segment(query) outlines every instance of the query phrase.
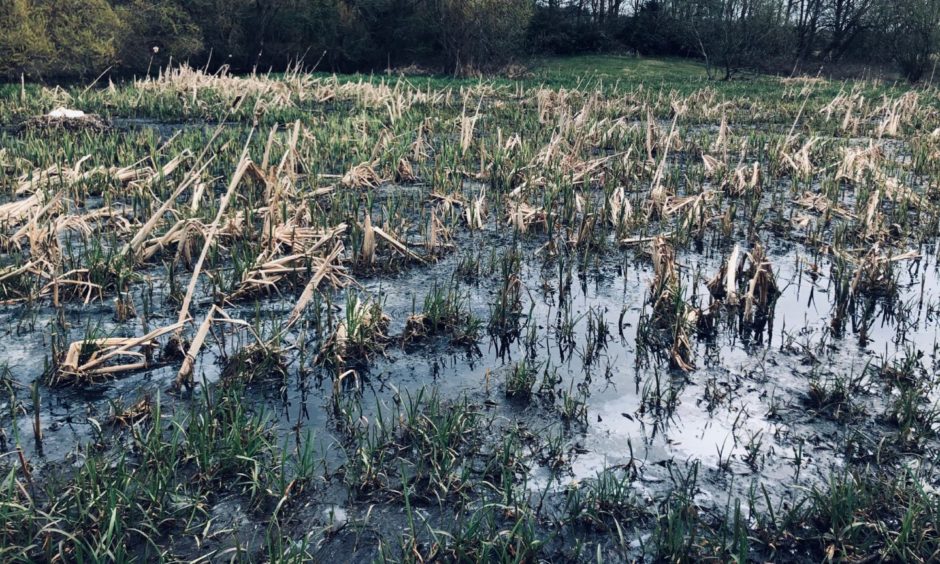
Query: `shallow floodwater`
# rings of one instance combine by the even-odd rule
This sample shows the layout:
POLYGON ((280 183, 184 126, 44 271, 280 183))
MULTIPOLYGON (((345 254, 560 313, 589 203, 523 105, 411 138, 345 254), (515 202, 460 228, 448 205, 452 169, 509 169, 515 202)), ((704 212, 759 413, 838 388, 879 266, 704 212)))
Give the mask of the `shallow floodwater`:
MULTIPOLYGON (((547 443, 556 442, 563 464, 532 463, 524 484, 529 493, 562 492, 610 467, 636 470, 636 488, 650 499, 672 487, 675 470, 696 462, 701 469, 698 496, 703 505, 720 506, 759 490, 773 505, 795 500, 802 488, 822 482, 851 459, 871 458, 888 432, 881 415, 893 399, 876 376, 879 369, 915 355, 927 370, 935 373, 940 305, 940 266, 936 247, 914 249, 919 255, 892 265, 894 294, 858 299, 866 303, 851 309, 840 332, 835 328, 836 295, 833 256, 807 244, 807 233, 764 201, 773 229, 758 233, 780 290, 763 324, 743 324, 741 307, 717 306, 714 331, 692 334, 694 370, 672 370, 664 354, 645 346, 653 273, 648 241, 624 246, 610 236, 603 249, 585 252, 562 248, 553 256, 541 231, 518 235, 495 213, 480 231, 457 230, 440 259, 425 265, 413 262, 393 271, 355 271, 356 292, 377 298, 389 320, 386 348, 336 388, 328 372, 312 362, 325 335, 293 331, 284 342, 287 379, 254 382, 247 389, 252 406, 270 413, 284 445, 310 432, 327 465, 337 469, 347 461, 333 412, 337 396, 357 399, 363 427, 375 423, 379 410, 387 415, 402 398, 430 387, 448 402, 465 399, 483 413, 495 434, 505 433, 511 422, 547 443), (495 338, 483 330, 476 346, 455 345, 442 335, 403 343, 408 316, 419 311, 431 287, 457 287, 471 314, 485 326, 499 290, 498 261, 511 250, 521 255, 519 333, 495 338), (811 389, 835 385, 849 386, 848 413, 831 414, 813 405, 811 389), (506 377, 522 362, 536 373, 535 392, 527 401, 506 398, 506 377), (475 276, 457 275, 465 263, 477 264, 475 276)), ((169 393, 179 365, 173 362, 81 387, 39 387, 42 445, 32 441, 33 418, 29 389, 47 373, 52 357, 52 335, 62 324, 49 304, 16 303, 0 307, 0 345, 12 385, 0 402, 0 411, 11 423, 5 441, 20 445, 36 468, 81 464, 86 446, 98 438, 114 412, 143 398, 160 399, 168 411, 189 409, 193 395, 169 393)), ((737 244, 746 253, 754 244, 742 228, 720 236, 714 231, 681 247, 676 258, 685 302, 706 311, 712 303, 707 284, 737 244)), ((72 342, 88 336, 136 336, 147 332, 138 318, 117 323, 111 296, 104 301, 70 302, 63 310, 68 331, 61 341, 72 342)), ((177 310, 164 269, 152 267, 129 293, 137 311, 148 310, 149 328, 175 322, 177 310)), ((256 300, 225 304, 228 316, 270 329, 291 314, 299 289, 287 286, 256 300)), ((196 361, 197 395, 219 382, 227 356, 252 342, 245 332, 218 330, 196 361)), ((315 518, 330 525, 372 514, 340 487, 328 487, 316 503, 315 518)), ((392 196, 419 213, 430 197, 431 186, 385 184, 373 191, 377 206, 392 196)), ((258 526, 236 500, 220 500, 209 511, 214 520, 257 535, 258 526)), ((209 127, 205 124, 175 124, 124 118, 113 123, 120 131, 152 130, 163 140, 185 127, 209 127)), ((311 304, 332 319, 343 318, 346 290, 325 290, 326 297, 311 304)), ((213 300, 209 283, 201 280, 195 308, 199 320, 213 300)), ((483 186, 467 181, 464 196, 475 198, 483 186)), ((901 162, 903 149, 886 142, 886 152, 901 162)), ((672 230, 665 223, 648 227, 646 236, 672 230)), ((175 284, 185 287, 191 272, 181 267, 175 284)), ((855 209, 854 194, 845 192, 841 205, 855 209)))
MULTIPOLYGON (((910 349, 933 352, 937 341, 936 310, 940 300, 937 259, 932 249, 895 269, 899 293, 891 302, 877 303, 863 343, 848 322, 844 336, 835 336, 831 324, 834 308, 828 259, 796 243, 768 237, 764 240, 780 292, 767 325, 758 333, 737 330, 733 311, 720 313, 719 330, 711 337, 694 339, 696 369, 686 374, 674 372, 653 354, 637 352, 637 332, 641 330, 652 272, 645 245, 610 251, 584 268, 545 257, 537 235, 521 242, 524 333, 509 342, 484 338, 472 350, 434 338, 416 344, 391 343, 345 392, 359 395, 367 417, 377 404, 390 405, 394 398, 431 385, 445 398, 466 397, 495 417, 520 421, 535 433, 550 433, 564 424, 570 467, 561 474, 536 465, 528 482, 531 490, 558 489, 615 465, 635 464, 642 484, 653 490, 664 487, 671 463, 696 460, 713 473, 704 475, 703 495, 717 503, 760 482, 776 497, 790 496, 793 484, 813 482, 843 463, 844 435, 862 430, 877 439, 870 422, 840 426, 808 409, 805 399, 810 382, 852 376, 866 392, 855 399, 862 412, 880 413, 885 401, 866 371, 903 357, 910 349), (504 401, 504 374, 524 358, 559 377, 548 396, 525 403, 504 401), (562 423, 557 406, 561 393, 587 405, 584 421, 562 423), (589 342, 589 324, 607 326, 603 345, 589 342), (723 469, 740 478, 729 484, 723 469)), ((19 410, 13 432, 30 456, 46 462, 81 461, 80 450, 106 419, 113 403, 128 405, 143 396, 160 397, 168 405, 181 400, 166 393, 177 371, 175 364, 121 377, 83 388, 41 388, 43 441, 41 453, 30 439, 32 416, 19 410)), ((515 244, 491 222, 485 231, 457 236, 453 251, 429 266, 414 265, 400 272, 359 277, 364 292, 380 298, 391 321, 387 334, 398 336, 432 284, 447 285, 459 261, 471 257, 482 260, 515 244)), ((321 449, 339 460, 330 422, 331 382, 293 358, 288 381, 281 391, 265 384, 251 393, 277 417, 285 439, 301 431, 313 431, 321 449)), ((50 345, 42 330, 53 321, 51 308, 16 304, 0 309, 5 329, 0 341, 22 403, 26 388, 41 377, 49 361, 50 345)), ((677 258, 688 300, 702 307, 710 302, 705 282, 717 272, 733 243, 722 248, 681 252, 677 258)), ((110 302, 68 307, 74 339, 95 323, 98 334, 139 335, 135 322, 115 323, 110 302)), ((487 320, 495 289, 494 276, 459 284, 476 318, 487 320)), ((213 346, 197 362, 197 379, 211 384, 219 378, 219 357, 213 346)), ((263 319, 285 317, 293 306, 292 298, 264 298, 263 319)), ((258 312, 254 304, 228 307, 229 315, 252 321, 258 312)), ((155 278, 145 291, 161 295, 164 283, 155 278)), ((342 290, 331 300, 338 315, 343 305, 342 290)), ((229 351, 245 338, 229 336, 229 351)), ((5 401, 0 411, 17 411, 5 401)))

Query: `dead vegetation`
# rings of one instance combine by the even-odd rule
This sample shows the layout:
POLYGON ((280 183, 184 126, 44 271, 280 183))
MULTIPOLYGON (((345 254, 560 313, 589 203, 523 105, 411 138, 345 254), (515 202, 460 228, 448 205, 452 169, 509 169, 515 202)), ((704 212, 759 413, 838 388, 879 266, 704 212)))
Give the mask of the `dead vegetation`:
MULTIPOLYGON (((805 448, 825 462, 835 459, 806 438, 806 417, 824 415, 839 424, 866 416, 857 405, 884 407, 868 427, 892 426, 906 447, 925 449, 916 427, 933 425, 928 393, 888 370, 880 375, 897 389, 885 405, 855 377, 837 380, 824 373, 849 330, 863 347, 897 351, 928 326, 939 308, 928 286, 938 224, 940 134, 923 129, 937 114, 927 93, 875 96, 860 86, 838 92, 823 79, 785 79, 783 97, 726 96, 723 84, 688 91, 601 84, 569 89, 475 81, 448 86, 378 77, 326 77, 293 69, 284 75, 212 73, 183 66, 163 70, 128 87, 73 98, 116 113, 170 107, 192 126, 171 134, 108 129, 98 138, 64 128, 62 150, 46 151, 28 131, 0 152, 0 300, 17 332, 40 331, 49 352, 43 386, 170 386, 175 395, 214 402, 217 394, 277 395, 284 403, 284 421, 326 399, 329 431, 346 457, 342 465, 283 487, 311 490, 341 479, 371 504, 374 494, 427 506, 475 499, 479 492, 464 478, 485 466, 486 487, 501 494, 500 520, 515 516, 508 500, 531 485, 503 487, 540 463, 564 477, 582 447, 573 434, 619 429, 603 411, 608 394, 634 386, 638 408, 617 421, 671 455, 687 454, 673 435, 678 407, 700 392, 712 426, 730 425, 728 449, 709 470, 746 473, 759 484, 769 449, 805 448), (469 435, 447 409, 427 417, 409 409, 410 378, 397 378, 404 364, 414 379, 471 389, 499 417, 552 418, 548 439, 524 428, 496 432, 508 442, 463 463, 455 453, 469 435), (809 415, 775 399, 777 380, 813 410, 809 415), (376 412, 395 405, 393 420, 378 419, 367 394, 377 397, 376 412), (750 437, 740 435, 752 416, 763 426, 750 437), (716 409, 724 404, 739 410, 727 422, 716 409)), ((569 495, 576 521, 612 531, 607 518, 631 512, 599 499, 598 487, 626 504, 626 486, 606 476, 569 495)), ((107 415, 113 432, 141 428, 160 420, 157 399, 115 403, 107 415)), ((306 465, 300 438, 307 414, 292 424, 297 451, 273 465, 306 465)), ((236 436, 243 428, 213 410, 212 433, 225 421, 236 436)), ((737 542, 760 542, 767 531, 745 533, 742 520, 737 542)), ((266 482, 249 495, 267 499, 277 488, 266 482)), ((883 447, 850 445, 859 459, 883 447)), ((722 549, 708 559, 755 556, 722 549)), ((274 501, 278 508, 295 507, 286 490, 274 501)), ((694 416, 682 424, 710 440, 694 416)), ((235 474, 247 483, 256 475, 250 467, 235 474)), ((678 512, 683 519, 699 514, 690 506, 678 512)))

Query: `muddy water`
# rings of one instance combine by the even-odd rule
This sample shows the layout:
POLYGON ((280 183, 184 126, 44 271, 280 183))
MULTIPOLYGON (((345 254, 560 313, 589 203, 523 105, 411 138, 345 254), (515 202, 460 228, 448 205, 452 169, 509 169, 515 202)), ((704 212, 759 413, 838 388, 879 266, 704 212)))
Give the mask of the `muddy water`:
MULTIPOLYGON (((560 472, 536 465, 528 481, 531 490, 558 489, 613 465, 635 463, 642 486, 654 491, 667 487, 670 465, 698 459, 704 469, 703 499, 720 504, 731 494, 744 495, 755 483, 766 487, 776 500, 791 497, 794 485, 816 482, 846 462, 846 438, 861 433, 862 448, 873 448, 887 430, 878 418, 888 400, 868 368, 890 363, 914 350, 923 351, 929 367, 937 344, 936 314, 940 304, 940 266, 934 249, 922 249, 923 258, 896 265, 898 296, 877 302, 863 340, 849 321, 844 335, 834 335, 831 324, 834 306, 830 261, 802 244, 766 233, 762 235, 781 292, 767 326, 757 334, 737 330, 734 311, 723 311, 716 335, 694 339, 696 370, 683 374, 636 349, 653 273, 644 246, 609 250, 581 270, 575 253, 559 268, 559 259, 546 257, 539 233, 518 241, 493 221, 480 233, 457 233, 453 251, 429 266, 411 266, 400 272, 357 276, 365 292, 379 298, 391 321, 388 333, 397 337, 432 285, 448 286, 459 261, 468 257, 485 262, 516 245, 523 256, 523 334, 506 344, 484 336, 475 350, 451 345, 443 337, 405 345, 393 341, 360 375, 356 391, 368 416, 377 404, 389 406, 395 397, 431 385, 447 398, 468 397, 500 421, 517 420, 540 434, 563 433, 571 463, 560 472), (848 421, 836 422, 806 405, 810 383, 848 377, 859 379, 859 393, 851 399, 859 412, 848 421), (560 377, 551 392, 524 404, 504 400, 504 373, 528 356, 560 377), (587 404, 586 422, 566 422, 559 413, 560 395, 566 392, 587 404), (591 319, 608 327, 609 335, 596 355, 587 355, 591 319), (571 342, 564 344, 564 321, 571 321, 571 342), (667 408, 657 407, 656 397, 672 397, 667 408)), ((0 412, 8 440, 20 443, 30 458, 41 463, 81 462, 81 445, 93 439, 115 405, 129 405, 142 396, 160 397, 168 407, 186 409, 187 399, 165 394, 177 371, 174 364, 80 388, 40 388, 44 440, 41 451, 32 441, 32 418, 28 387, 41 377, 49 363, 54 311, 46 306, 20 304, 0 308, 0 349, 5 350, 12 390, 0 400, 0 412)), ((290 361, 290 379, 281 389, 267 384, 249 390, 276 418, 285 440, 298 431, 314 431, 322 451, 341 461, 329 414, 333 386, 316 368, 294 356, 290 361)), ((702 252, 680 251, 678 261, 687 299, 701 307, 710 304, 706 284, 736 243, 748 250, 747 238, 738 235, 702 252)), ((111 302, 68 305, 69 341, 88 334, 129 336, 142 334, 139 322, 116 323, 111 302)), ((140 311, 147 293, 156 304, 151 326, 173 323, 176 311, 163 301, 168 292, 160 272, 152 272, 149 283, 137 286, 131 296, 140 311)), ((476 318, 488 320, 499 276, 487 274, 460 285, 476 318)), ((292 296, 227 307, 228 314, 254 323, 260 310, 262 323, 287 316, 293 306, 292 296)), ((197 363, 197 380, 210 384, 218 381, 222 359, 217 346, 209 346, 197 363)), ((385 187, 381 191, 420 201, 427 196, 428 187, 385 187)), ((224 336, 226 352, 248 343, 244 336, 224 336)), ((343 299, 340 290, 331 299, 336 317, 342 315, 343 299)))

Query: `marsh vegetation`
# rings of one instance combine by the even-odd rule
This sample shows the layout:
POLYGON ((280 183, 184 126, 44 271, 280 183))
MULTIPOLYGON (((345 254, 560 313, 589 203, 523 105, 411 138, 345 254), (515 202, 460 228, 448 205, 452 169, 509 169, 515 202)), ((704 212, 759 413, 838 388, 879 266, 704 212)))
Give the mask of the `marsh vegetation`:
POLYGON ((937 388, 938 232, 940 225, 940 111, 936 89, 806 78, 708 82, 702 71, 661 74, 659 63, 605 59, 609 72, 578 75, 550 63, 522 81, 288 74, 235 76, 173 66, 153 78, 86 88, 0 87, 0 311, 5 329, 0 334, 0 557, 5 561, 189 560, 426 562, 431 561, 932 561, 938 554, 937 388), (95 115, 94 127, 32 119, 63 105, 95 115))

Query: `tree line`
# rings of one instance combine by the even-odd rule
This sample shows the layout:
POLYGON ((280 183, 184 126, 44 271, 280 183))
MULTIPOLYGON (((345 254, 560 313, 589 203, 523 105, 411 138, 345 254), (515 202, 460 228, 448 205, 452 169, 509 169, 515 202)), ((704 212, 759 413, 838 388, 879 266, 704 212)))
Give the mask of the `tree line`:
POLYGON ((932 74, 940 44, 940 0, 544 0, 530 24, 530 39, 534 49, 559 52, 574 51, 583 46, 597 50, 625 47, 647 55, 676 55, 703 59, 713 76, 726 79, 743 70, 812 73, 823 67, 835 68, 860 64, 895 68, 913 82, 932 74))
POLYGON ((814 68, 852 63, 892 65, 913 82, 932 75, 940 42, 940 0, 0 0, 0 75, 10 78, 23 74, 37 78, 87 77, 109 69, 127 74, 147 72, 175 60, 214 67, 225 65, 237 70, 280 68, 299 62, 325 70, 373 70, 417 64, 448 72, 489 70, 525 56, 630 50, 645 55, 671 55, 702 59, 713 77, 729 79, 742 70, 813 72, 814 68))

